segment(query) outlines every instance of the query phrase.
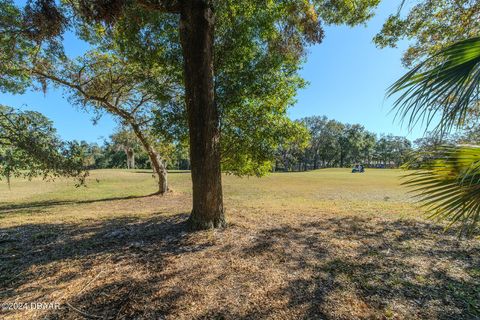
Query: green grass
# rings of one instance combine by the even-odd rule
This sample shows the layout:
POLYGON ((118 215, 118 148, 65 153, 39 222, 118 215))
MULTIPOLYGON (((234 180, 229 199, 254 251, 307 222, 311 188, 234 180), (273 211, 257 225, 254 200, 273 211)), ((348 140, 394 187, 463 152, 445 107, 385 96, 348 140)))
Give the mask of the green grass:
MULTIPOLYGON (((402 172, 398 170, 369 170, 364 174, 351 174, 349 169, 329 169, 298 173, 275 173, 262 178, 250 177, 239 178, 234 176, 224 175, 223 179, 224 193, 227 210, 229 205, 256 210, 278 211, 293 210, 306 213, 319 210, 331 212, 384 215, 409 215, 420 212, 412 203, 400 183, 402 172)), ((90 172, 86 187, 76 188, 72 180, 58 179, 54 182, 45 182, 38 179, 31 181, 13 179, 10 191, 5 183, 0 185, 0 208, 11 209, 8 215, 2 214, 0 216, 4 223, 21 222, 21 216, 30 215, 32 219, 40 209, 48 209, 49 213, 56 211, 50 204, 69 204, 73 207, 84 202, 145 196, 156 192, 155 184, 150 172, 143 170, 95 170, 90 172), (28 204, 36 204, 33 208, 28 204)), ((169 183, 174 192, 184 194, 188 198, 191 192, 190 172, 174 171, 169 174, 169 183)))
POLYGON ((330 319, 473 319, 480 316, 479 294, 480 240, 459 240, 454 231, 444 232, 442 225, 427 221, 400 184, 403 172, 396 170, 369 170, 364 174, 351 174, 349 169, 328 169, 298 173, 275 173, 263 178, 241 178, 224 175, 223 182, 226 212, 229 228, 222 230, 188 233, 184 223, 191 208, 191 185, 189 172, 170 172, 169 179, 172 191, 165 196, 150 196, 155 190, 155 183, 149 171, 101 170, 91 172, 85 188, 75 188, 73 181, 61 179, 53 182, 13 180, 10 191, 4 183, 0 187, 0 302, 60 302, 61 310, 32 310, 0 311, 0 319, 78 319, 84 317, 114 319, 270 318, 275 319, 321 318, 330 319))

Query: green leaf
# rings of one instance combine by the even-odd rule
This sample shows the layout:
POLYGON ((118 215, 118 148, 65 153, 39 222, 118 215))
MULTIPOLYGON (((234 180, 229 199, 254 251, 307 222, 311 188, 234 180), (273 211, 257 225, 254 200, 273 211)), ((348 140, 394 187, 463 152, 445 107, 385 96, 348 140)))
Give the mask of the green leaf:
POLYGON ((469 235, 473 234, 477 228, 480 217, 480 147, 474 146, 443 146, 432 152, 421 152, 416 154, 416 158, 407 164, 406 168, 420 168, 412 173, 406 175, 403 184, 409 187, 423 206, 431 213, 431 218, 449 220, 449 226, 457 223, 461 225, 461 233, 469 235))

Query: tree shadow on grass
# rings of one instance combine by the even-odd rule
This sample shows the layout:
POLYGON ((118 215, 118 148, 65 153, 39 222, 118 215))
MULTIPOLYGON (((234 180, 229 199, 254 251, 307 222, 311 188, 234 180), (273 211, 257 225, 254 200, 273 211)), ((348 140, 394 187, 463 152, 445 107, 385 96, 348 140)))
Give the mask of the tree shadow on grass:
POLYGON ((480 262, 480 244, 458 240, 453 233, 444 234, 441 227, 428 223, 410 220, 388 220, 353 217, 312 218, 271 227, 249 228, 233 225, 225 233, 232 232, 233 238, 222 237, 218 243, 201 240, 208 237, 186 232, 187 214, 170 216, 159 216, 146 220, 130 218, 116 219, 84 225, 50 225, 34 224, 0 229, 0 301, 10 301, 18 296, 53 295, 58 287, 79 278, 83 281, 61 310, 47 312, 44 316, 49 319, 79 319, 83 318, 132 319, 196 318, 201 319, 261 319, 265 318, 306 319, 475 319, 479 317, 480 285, 478 277, 480 262), (113 270, 107 270, 112 276, 96 281, 95 285, 88 286, 97 276, 89 276, 89 270, 104 263, 113 269, 117 267, 123 274, 119 275, 113 270), (215 299, 206 301, 189 285, 193 283, 197 288, 206 283, 215 299), (68 271, 68 264, 79 263, 83 269, 68 271), (41 280, 50 276, 57 285, 45 285, 41 280), (185 303, 203 301, 204 305, 193 307, 185 303), (135 271, 146 270, 146 276, 136 276, 135 271), (218 264, 217 268, 208 268, 209 262, 218 264), (280 275, 282 281, 276 282, 273 275, 280 275), (63 263, 59 266, 49 267, 53 262, 63 263), (256 295, 257 288, 266 293, 256 295), (204 260, 212 255, 214 260, 204 260))
MULTIPOLYGON (((107 257, 110 263, 135 263, 139 264, 152 263, 160 267, 167 263, 166 258, 188 252, 203 250, 202 246, 193 246, 189 243, 186 223, 187 213, 171 216, 159 216, 146 220, 130 218, 120 218, 87 225, 63 224, 30 224, 0 229, 0 301, 14 301, 17 296, 27 296, 31 293, 46 295, 55 291, 55 287, 42 285, 24 285, 37 282, 61 272, 62 276, 52 278, 61 284, 83 276, 78 270, 71 272, 50 267, 51 262, 68 263, 79 262, 84 270, 88 271, 97 257, 107 257)), ((120 312, 123 305, 120 301, 125 298, 122 291, 135 288, 138 294, 152 288, 146 283, 140 283, 123 279, 117 283, 110 283, 103 288, 85 292, 72 302, 86 306, 92 311, 106 310, 105 316, 111 317, 113 312, 120 312), (117 290, 119 294, 114 295, 109 300, 109 293, 113 294, 117 290), (103 291, 103 295, 96 294, 95 290, 103 291)))
POLYGON ((34 201, 22 203, 0 203, 0 215, 11 213, 18 211, 25 211, 35 213, 33 212, 43 211, 58 206, 70 205, 75 204, 86 204, 106 202, 113 201, 125 200, 138 199, 146 198, 158 195, 158 193, 152 193, 152 194, 136 196, 130 196, 114 197, 97 199, 81 200, 54 200, 34 201))
POLYGON ((262 256, 271 261, 275 261, 290 274, 302 274, 302 276, 292 280, 275 294, 282 296, 288 296, 288 308, 303 307, 303 319, 386 319, 390 318, 405 319, 480 319, 480 282, 478 277, 480 262, 480 246, 477 240, 472 246, 466 241, 459 240, 454 233, 443 233, 442 227, 429 223, 410 220, 400 220, 374 221, 370 218, 348 217, 336 217, 320 221, 304 223, 299 226, 283 226, 262 231, 253 245, 244 249, 244 256, 262 256))
MULTIPOLYGON (((168 172, 166 172, 170 175, 171 174, 189 174, 192 172, 189 170, 168 170, 168 172)), ((147 174, 155 175, 151 172, 153 171, 141 170, 133 170, 131 171, 127 171, 130 173, 147 174)))

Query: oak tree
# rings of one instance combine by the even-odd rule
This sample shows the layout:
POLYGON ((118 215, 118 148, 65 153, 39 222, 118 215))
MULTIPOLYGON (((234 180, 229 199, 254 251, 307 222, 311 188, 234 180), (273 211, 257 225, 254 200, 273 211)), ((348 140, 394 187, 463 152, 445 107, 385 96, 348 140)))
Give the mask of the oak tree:
MULTIPOLYGON (((221 84, 228 79, 228 74, 243 70, 247 76, 241 82, 237 76, 234 86, 223 86, 223 88, 237 88, 241 91, 244 86, 248 86, 249 77, 256 79, 270 76, 259 73, 255 65, 250 65, 248 59, 241 59, 239 64, 222 74, 221 63, 217 62, 219 69, 215 68, 217 58, 229 58, 218 45, 217 40, 232 52, 238 47, 242 48, 243 40, 253 44, 257 52, 276 59, 266 59, 267 63, 277 62, 277 75, 281 76, 287 72, 294 76, 305 56, 308 45, 321 42, 323 35, 322 23, 354 25, 365 21, 372 16, 372 9, 380 0, 340 1, 306 0, 276 1, 247 1, 179 0, 150 1, 146 0, 127 1, 123 0, 107 1, 100 0, 92 1, 81 0, 64 2, 60 5, 51 0, 32 0, 27 19, 23 18, 31 25, 26 29, 16 30, 38 41, 48 40, 48 49, 55 49, 66 26, 81 30, 94 23, 101 24, 107 29, 122 25, 135 32, 123 34, 125 51, 136 51, 130 40, 132 34, 139 34, 152 44, 161 44, 166 48, 167 56, 182 65, 182 77, 188 128, 193 189, 193 207, 189 222, 193 229, 221 227, 225 225, 221 177, 221 111, 219 101, 222 97, 221 84), (225 35, 237 33, 244 36, 239 42, 220 37, 225 29, 225 35), (152 30, 162 30, 164 37, 150 38, 152 30), (242 22, 245 16, 251 17, 252 29, 242 22), (287 64, 281 63, 283 59, 289 60, 287 64), (289 70, 286 66, 296 66, 289 70), (244 27, 236 29, 238 25, 244 27)), ((263 87, 257 87, 256 91, 261 91, 263 87)), ((261 116, 262 109, 256 110, 261 116)), ((13 71, 12 76, 17 76, 13 71)))

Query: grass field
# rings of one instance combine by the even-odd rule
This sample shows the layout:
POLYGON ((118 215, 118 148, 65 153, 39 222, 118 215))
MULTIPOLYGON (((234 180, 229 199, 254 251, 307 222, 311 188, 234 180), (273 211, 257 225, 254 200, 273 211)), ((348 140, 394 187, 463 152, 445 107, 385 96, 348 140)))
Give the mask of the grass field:
POLYGON ((53 182, 13 180, 10 192, 5 184, 0 185, 0 300, 4 308, 12 303, 49 302, 61 304, 59 309, 37 310, 31 308, 0 311, 0 319, 246 319, 255 318, 286 319, 475 319, 480 317, 480 239, 459 240, 454 231, 443 232, 443 226, 426 220, 400 184, 400 170, 369 170, 364 174, 351 174, 347 169, 331 169, 302 173, 277 173, 261 179, 224 176, 224 196, 229 227, 223 230, 188 233, 184 225, 190 208, 190 176, 188 172, 172 172, 169 176, 172 192, 165 196, 148 196, 156 190, 151 174, 145 171, 105 170, 91 171, 87 187, 76 189, 72 181, 60 180, 53 182))

